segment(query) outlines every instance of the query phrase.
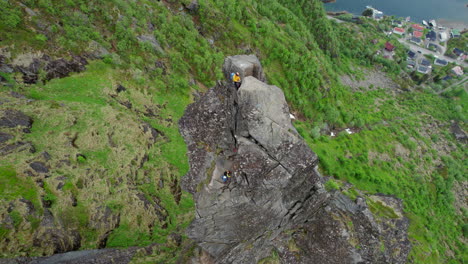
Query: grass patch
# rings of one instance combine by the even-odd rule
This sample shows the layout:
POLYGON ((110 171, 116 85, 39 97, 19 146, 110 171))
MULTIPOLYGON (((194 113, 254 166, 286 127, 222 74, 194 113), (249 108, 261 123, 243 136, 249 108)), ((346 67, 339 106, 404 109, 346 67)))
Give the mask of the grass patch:
POLYGON ((29 91, 29 97, 38 100, 53 100, 59 102, 79 102, 80 104, 103 105, 108 104, 102 95, 102 91, 104 88, 112 85, 111 80, 105 77, 109 76, 109 72, 110 67, 103 62, 99 61, 95 61, 87 65, 87 71, 78 74, 74 74, 70 77, 59 79, 54 79, 44 85, 37 85, 29 91))
POLYGON ((147 233, 136 230, 128 223, 122 223, 118 228, 113 230, 113 231, 109 236, 107 243, 107 247, 111 247, 126 248, 132 246, 146 246, 152 243, 151 237, 147 233))
POLYGON ((22 198, 29 200, 33 204, 36 209, 40 209, 40 204, 38 198, 38 193, 35 185, 31 178, 26 178, 18 177, 15 169, 11 166, 0 166, 0 198, 5 201, 11 201, 15 199, 22 198))
POLYGON ((369 198, 367 201, 369 208, 374 215, 385 218, 399 218, 399 217, 396 213, 393 208, 390 207, 385 205, 380 201, 369 198))
POLYGON ((327 191, 338 190, 341 188, 342 185, 343 184, 335 180, 331 179, 330 179, 325 183, 325 187, 327 191))
POLYGON ((347 195, 351 200, 356 200, 359 195, 358 191, 353 187, 345 191, 343 191, 343 194, 347 195))

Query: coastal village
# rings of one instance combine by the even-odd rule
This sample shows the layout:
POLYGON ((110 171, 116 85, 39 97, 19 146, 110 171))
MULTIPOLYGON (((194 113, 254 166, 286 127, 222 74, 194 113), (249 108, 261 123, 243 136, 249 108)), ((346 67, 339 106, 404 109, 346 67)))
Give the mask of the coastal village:
MULTIPOLYGON (((364 16, 375 21, 386 36, 385 43, 378 39, 371 40, 373 45, 379 45, 376 55, 382 56, 386 59, 393 60, 398 43, 402 44, 406 49, 406 67, 408 72, 413 72, 413 74, 426 75, 430 76, 434 70, 447 67, 451 68, 441 79, 447 81, 454 79, 460 79, 465 82, 467 78, 465 74, 468 68, 468 47, 466 43, 463 47, 453 47, 447 43, 452 39, 460 39, 468 30, 461 28, 450 28, 442 25, 438 25, 435 20, 423 21, 419 23, 411 21, 410 17, 404 18, 396 18, 393 16, 387 16, 381 11, 368 5, 361 16, 354 16, 348 21, 360 24, 364 16)), ((343 11, 337 18, 345 17, 343 14, 350 16, 343 11)))

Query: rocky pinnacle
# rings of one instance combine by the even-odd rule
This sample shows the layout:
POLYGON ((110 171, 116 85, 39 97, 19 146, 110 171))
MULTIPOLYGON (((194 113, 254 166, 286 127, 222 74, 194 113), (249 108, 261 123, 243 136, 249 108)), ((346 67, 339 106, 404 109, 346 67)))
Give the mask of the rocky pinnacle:
POLYGON ((323 179, 317 170, 318 158, 301 137, 291 123, 289 109, 281 88, 267 84, 259 59, 252 55, 239 55, 226 58, 223 69, 226 78, 233 72, 241 72, 242 84, 238 91, 230 82, 220 81, 197 101, 189 106, 179 122, 181 132, 187 142, 190 170, 182 179, 183 188, 193 194, 196 204, 196 217, 187 231, 189 237, 198 243, 201 248, 210 255, 215 263, 256 263, 263 260, 281 260, 277 263, 405 263, 410 247, 407 237, 408 220, 402 215, 401 200, 388 196, 358 197, 354 201, 339 192, 327 192, 323 186, 323 179), (374 216, 367 204, 369 200, 395 213, 390 217, 374 216), (222 183, 220 177, 226 169, 233 172, 228 183, 222 183))

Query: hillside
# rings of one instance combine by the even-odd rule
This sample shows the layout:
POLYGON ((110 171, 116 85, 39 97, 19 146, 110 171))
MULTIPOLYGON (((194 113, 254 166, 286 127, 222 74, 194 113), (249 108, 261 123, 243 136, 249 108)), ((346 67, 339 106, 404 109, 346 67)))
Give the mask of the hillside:
MULTIPOLYGON (((292 124, 319 158, 319 172, 330 180, 324 185, 331 191, 344 193, 352 199, 380 193, 402 199, 405 216, 410 220, 409 235, 412 247, 408 263, 462 263, 467 261, 466 238, 468 232, 466 202, 467 179, 466 124, 468 102, 465 83, 451 88, 440 95, 436 93, 452 83, 406 72, 406 50, 395 39, 389 39, 397 48, 393 61, 374 55, 387 40, 375 22, 366 20, 361 24, 337 23, 326 18, 321 1, 248 0, 243 2, 206 0, 128 1, 91 1, 9 0, 0 2, 0 218, 0 257, 39 256, 84 249, 141 247, 133 259, 134 263, 168 263, 183 262, 199 254, 194 241, 187 238, 186 230, 196 214, 192 195, 180 189, 182 178, 189 170, 187 148, 179 131, 178 122, 187 106, 198 99, 224 77, 221 69, 225 57, 237 54, 255 54, 262 64, 267 82, 281 88, 292 113, 297 117, 292 124), (349 127, 353 134, 344 131, 349 127)), ((434 76, 446 75, 450 66, 435 68, 434 76)))

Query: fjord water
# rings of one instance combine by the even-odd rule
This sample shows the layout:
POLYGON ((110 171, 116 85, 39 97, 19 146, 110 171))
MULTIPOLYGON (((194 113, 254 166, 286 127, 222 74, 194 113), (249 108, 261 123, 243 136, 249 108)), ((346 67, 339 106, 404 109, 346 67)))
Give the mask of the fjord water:
POLYGON ((412 21, 418 22, 420 23, 423 19, 427 21, 431 19, 440 19, 468 24, 468 0, 387 0, 336 0, 336 3, 329 3, 325 4, 326 11, 342 11, 344 10, 354 14, 360 14, 364 11, 365 7, 369 5, 381 11, 386 15, 393 15, 399 17, 405 17, 410 16, 412 21))

